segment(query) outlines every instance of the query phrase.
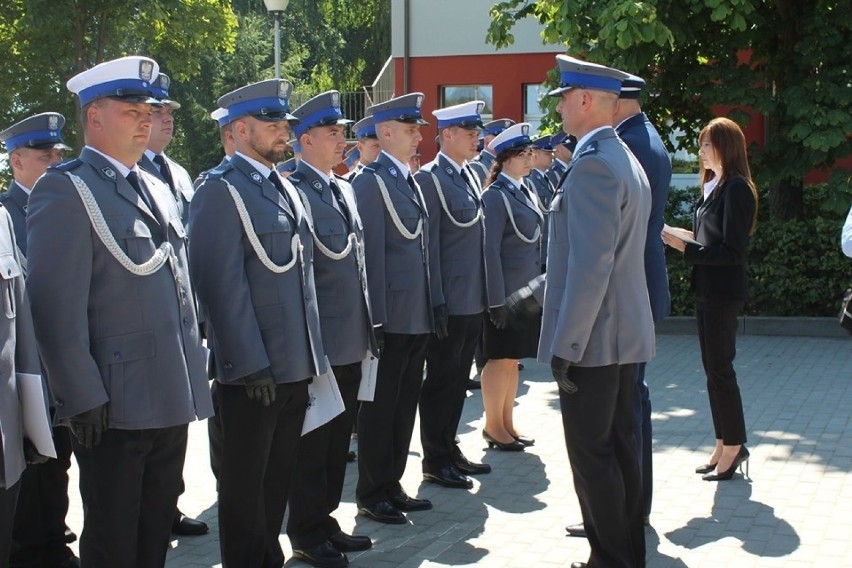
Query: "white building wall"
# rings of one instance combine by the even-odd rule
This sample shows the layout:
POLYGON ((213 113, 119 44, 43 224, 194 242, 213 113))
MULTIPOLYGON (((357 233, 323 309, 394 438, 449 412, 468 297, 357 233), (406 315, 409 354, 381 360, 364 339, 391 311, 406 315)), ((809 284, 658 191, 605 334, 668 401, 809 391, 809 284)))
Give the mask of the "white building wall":
POLYGON ((405 45, 405 5, 409 10, 409 56, 414 57, 493 54, 498 53, 550 53, 563 50, 562 46, 544 43, 541 34, 543 26, 530 17, 517 22, 512 31, 516 42, 507 48, 498 50, 492 45, 486 43, 486 34, 491 21, 489 13, 496 0, 392 0, 392 57, 404 57, 405 45))

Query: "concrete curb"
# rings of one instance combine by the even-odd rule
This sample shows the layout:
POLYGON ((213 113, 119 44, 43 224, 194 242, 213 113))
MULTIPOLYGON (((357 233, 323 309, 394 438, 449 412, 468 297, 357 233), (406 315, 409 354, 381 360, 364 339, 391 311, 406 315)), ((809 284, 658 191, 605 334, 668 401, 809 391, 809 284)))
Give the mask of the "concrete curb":
MULTIPOLYGON (((844 339, 850 336, 840 327, 837 319, 830 317, 776 317, 754 316, 740 316, 739 321, 739 334, 744 335, 776 336, 818 337, 844 339)), ((671 316, 656 325, 656 333, 670 335, 696 335, 696 325, 694 316, 671 316)))

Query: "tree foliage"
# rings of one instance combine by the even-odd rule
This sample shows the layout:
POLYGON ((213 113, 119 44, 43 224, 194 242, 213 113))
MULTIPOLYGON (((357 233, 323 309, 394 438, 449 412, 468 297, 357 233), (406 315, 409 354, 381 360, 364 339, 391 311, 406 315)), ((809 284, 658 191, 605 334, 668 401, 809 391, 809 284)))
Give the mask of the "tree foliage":
POLYGON ((745 108, 753 109, 765 116, 766 145, 751 149, 752 167, 761 186, 769 188, 772 217, 780 221, 803 217, 802 181, 808 170, 830 168, 836 160, 852 153, 852 4, 846 0, 773 0, 656 0, 627 2, 620 0, 505 0, 494 5, 488 39, 499 48, 513 43, 512 26, 521 18, 532 17, 544 25, 543 37, 547 42, 562 43, 571 54, 639 74, 649 82, 648 92, 657 94, 644 106, 656 123, 668 132, 679 129, 691 134, 681 140, 685 148, 692 149, 698 129, 712 117, 715 104, 728 108, 730 117, 744 125, 751 119, 745 108))

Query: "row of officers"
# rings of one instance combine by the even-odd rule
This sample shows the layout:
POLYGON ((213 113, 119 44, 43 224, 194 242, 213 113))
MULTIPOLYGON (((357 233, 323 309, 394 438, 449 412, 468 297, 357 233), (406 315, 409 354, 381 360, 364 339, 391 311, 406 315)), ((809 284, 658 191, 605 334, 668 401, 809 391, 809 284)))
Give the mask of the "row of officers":
MULTIPOLYGON (((489 378, 484 436, 493 448, 518 450, 531 443, 512 423, 511 410, 517 386, 517 359, 533 356, 594 366, 648 361, 653 353, 653 326, 646 286, 628 285, 635 304, 627 327, 641 337, 623 354, 593 345, 601 325, 583 339, 560 323, 536 312, 524 316, 507 299, 517 290, 545 290, 546 234, 551 233, 550 268, 564 273, 568 255, 561 227, 547 228, 547 216, 558 212, 575 140, 564 135, 532 141, 528 126, 503 119, 483 125, 481 100, 436 110, 440 153, 413 176, 408 164, 421 141, 423 94, 412 93, 372 106, 356 128, 361 161, 347 177, 333 174, 347 145, 338 92, 326 91, 290 112, 291 84, 278 78, 251 84, 221 96, 215 113, 226 157, 195 180, 164 152, 173 135, 172 112, 181 105, 169 98, 169 80, 150 57, 131 56, 103 63, 71 78, 66 86, 79 98, 85 146, 77 158, 61 163, 63 118, 54 112, 34 116, 2 132, 15 180, 5 196, 0 256, 7 314, 3 354, 3 449, 0 488, 1 566, 9 554, 35 550, 46 566, 164 566, 170 533, 184 520, 178 509, 189 421, 209 418, 211 465, 217 478, 220 543, 223 566, 281 567, 285 560, 278 538, 289 503, 288 533, 295 556, 315 566, 347 566, 346 552, 371 548, 370 537, 345 534, 332 515, 340 503, 353 422, 358 424, 358 513, 381 523, 404 524, 408 512, 432 509, 430 501, 409 496, 401 484, 418 407, 420 412, 424 479, 450 488, 471 488, 470 475, 490 473, 490 466, 467 460, 456 441, 471 362, 479 342, 489 378), (45 462, 21 430, 20 411, 11 403, 18 375, 45 374, 58 459, 45 462), (72 448, 78 462, 85 517, 77 561, 67 547, 67 469, 72 448), (294 137, 301 159, 287 176, 277 171, 294 137), (27 481, 38 474, 49 482, 27 481)), ((559 55, 563 92, 586 84, 617 97, 627 74, 559 55)), ((635 223, 631 267, 643 283, 644 224, 635 223)), ((647 179, 643 177, 627 215, 648 220, 647 179)), ((609 142, 593 141, 583 152, 595 154, 609 142)), ((563 275, 553 289, 568 289, 563 275)), ((588 222, 607 222, 589 212, 588 222)))

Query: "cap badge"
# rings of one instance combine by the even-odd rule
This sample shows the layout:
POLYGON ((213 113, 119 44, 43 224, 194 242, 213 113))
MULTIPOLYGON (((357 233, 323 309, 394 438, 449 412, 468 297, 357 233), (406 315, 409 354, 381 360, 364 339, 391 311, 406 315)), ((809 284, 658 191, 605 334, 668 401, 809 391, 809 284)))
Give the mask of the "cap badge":
POLYGON ((139 77, 144 81, 151 81, 153 73, 153 63, 149 61, 144 60, 140 62, 139 77))
POLYGON ((278 97, 282 99, 287 99, 289 94, 289 84, 284 81, 280 81, 278 87, 278 97))
POLYGON ((251 179, 257 183, 259 183, 262 181, 262 177, 260 173, 256 172, 252 172, 254 173, 251 173, 251 179))
POLYGON ((112 168, 108 167, 104 167, 101 171, 108 178, 114 180, 116 179, 116 173, 112 168))
POLYGON ((169 77, 165 75, 161 75, 160 78, 160 85, 162 89, 167 91, 169 89, 170 85, 170 79, 169 77))
POLYGON ((522 130, 522 135, 527 136, 528 136, 529 132, 529 125, 522 125, 521 132, 522 130))
POLYGON ((48 128, 51 130, 58 130, 58 127, 59 123, 58 116, 52 115, 48 117, 48 128))
POLYGON ((418 95, 416 101, 416 106, 418 109, 421 108, 424 98, 424 96, 422 95, 418 95))
POLYGON ((336 108, 339 108, 340 104, 340 96, 338 92, 335 92, 331 94, 332 102, 332 106, 336 108))

